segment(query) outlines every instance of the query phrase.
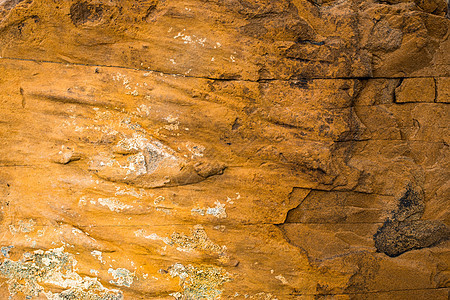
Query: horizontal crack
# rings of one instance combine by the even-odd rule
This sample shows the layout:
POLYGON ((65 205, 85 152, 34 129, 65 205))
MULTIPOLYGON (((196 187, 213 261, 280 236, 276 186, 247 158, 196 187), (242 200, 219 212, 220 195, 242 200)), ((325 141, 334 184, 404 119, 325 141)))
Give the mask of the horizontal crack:
MULTIPOLYGON (((132 228, 139 227, 159 227, 182 226, 193 226, 198 225, 209 226, 215 226, 220 223, 210 222, 193 222, 189 223, 187 222, 185 223, 177 223, 155 224, 130 224, 122 225, 114 224, 92 225, 93 224, 86 225, 80 224, 76 224, 77 227, 82 228, 103 228, 120 227, 124 228, 128 227, 132 228)), ((232 229, 237 229, 244 226, 253 226, 270 225, 277 226, 284 223, 267 222, 251 223, 230 222, 228 223, 222 221, 220 224, 232 229)), ((41 224, 39 225, 35 225, 35 227, 49 227, 53 228, 58 226, 55 225, 41 224)), ((17 223, 8 223, 10 224, 0 225, 0 228, 9 228, 8 226, 12 225, 14 226, 19 224, 17 223)), ((33 219, 39 220, 39 218, 35 218, 33 219)), ((69 222, 65 224, 70 224, 69 222)), ((132 214, 126 215, 128 216, 132 214)))
POLYGON ((365 224, 383 224, 383 222, 285 222, 281 224, 275 224, 278 225, 284 225, 288 224, 301 225, 343 225, 365 224))
POLYGON ((218 81, 231 81, 254 82, 264 83, 265 82, 280 81, 291 82, 301 80, 352 80, 350 79, 359 80, 384 79, 418 78, 446 78, 450 76, 408 76, 404 77, 398 76, 389 77, 385 76, 373 77, 362 76, 320 77, 296 78, 288 79, 261 79, 255 80, 245 79, 223 78, 217 78, 205 76, 198 76, 188 75, 177 73, 169 73, 162 71, 157 70, 143 69, 124 66, 116 65, 89 64, 83 63, 74 63, 62 62, 47 60, 40 60, 23 58, 5 57, 0 57, 0 59, 18 61, 32 62, 39 63, 47 63, 54 64, 79 66, 94 67, 115 68, 147 72, 151 72, 163 74, 168 76, 172 76, 188 78, 204 79, 218 81))
POLYGON ((338 293, 318 293, 314 294, 298 293, 290 293, 290 295, 299 296, 308 296, 321 295, 325 296, 328 295, 332 296, 339 295, 356 295, 375 294, 384 293, 399 292, 418 291, 439 290, 449 290, 450 288, 446 287, 438 287, 434 288, 430 288, 402 289, 382 290, 372 291, 358 292, 338 293))
POLYGON ((329 189, 331 190, 326 189, 314 188, 305 188, 296 186, 296 187, 293 188, 307 189, 313 191, 325 192, 344 193, 348 193, 350 192, 358 194, 374 195, 381 196, 387 196, 392 197, 395 195, 377 193, 373 192, 368 192, 352 190, 352 189, 335 190, 329 189))
MULTIPOLYGON (((407 143, 416 142, 422 143, 439 144, 446 144, 446 142, 444 141, 435 141, 417 140, 397 139, 374 139, 366 138, 368 139, 364 139, 356 140, 355 139, 349 140, 333 140, 330 142, 337 143, 356 142, 367 142, 376 141, 374 142, 382 141, 401 142, 407 143)), ((328 140, 307 140, 309 141, 324 142, 328 142, 328 140)))

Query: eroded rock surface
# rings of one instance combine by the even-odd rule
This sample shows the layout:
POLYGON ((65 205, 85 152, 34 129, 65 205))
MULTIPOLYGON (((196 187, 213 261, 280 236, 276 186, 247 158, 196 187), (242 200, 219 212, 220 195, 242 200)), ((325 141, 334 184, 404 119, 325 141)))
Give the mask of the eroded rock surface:
POLYGON ((404 196, 400 197, 398 209, 393 214, 392 218, 387 219, 374 236, 375 246, 377 250, 386 254, 391 257, 395 257, 407 251, 429 247, 440 242, 441 240, 450 238, 450 232, 446 225, 441 221, 421 220, 420 219, 424 211, 424 205, 423 196, 408 186, 404 196))
POLYGON ((198 0, 90 1, 0 0, 0 299, 448 299, 450 282, 449 141, 450 53, 448 6, 446 1, 376 0, 198 0))

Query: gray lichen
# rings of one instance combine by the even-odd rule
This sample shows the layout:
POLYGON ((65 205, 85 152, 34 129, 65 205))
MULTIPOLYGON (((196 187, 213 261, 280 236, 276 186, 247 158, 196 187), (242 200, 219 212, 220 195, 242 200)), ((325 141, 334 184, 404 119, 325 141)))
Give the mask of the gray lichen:
POLYGON ((46 251, 38 250, 31 253, 25 253, 20 261, 14 261, 6 258, 0 265, 0 277, 5 278, 11 295, 15 295, 21 293, 25 295, 28 300, 33 297, 37 297, 42 293, 50 300, 75 299, 98 300, 119 300, 123 299, 122 293, 118 290, 110 290, 106 288, 95 278, 85 276, 81 277, 76 271, 75 267, 77 262, 71 254, 64 252, 64 248, 59 248, 46 251), (64 290, 61 292, 54 293, 42 286, 52 285, 64 290))
POLYGON ((12 248, 14 248, 14 246, 8 246, 6 247, 1 247, 1 253, 2 253, 4 257, 8 258, 9 257, 9 253, 12 248))
POLYGON ((111 280, 110 283, 119 286, 123 286, 130 287, 135 277, 135 274, 126 269, 122 268, 119 268, 115 270, 111 268, 107 271, 112 274, 115 280, 116 281, 111 280))
POLYGON ((223 254, 225 251, 225 247, 221 247, 210 240, 206 233, 202 225, 196 225, 191 231, 191 235, 187 235, 183 233, 174 232, 171 236, 170 243, 172 245, 176 245, 181 249, 186 251, 193 250, 200 250, 218 254, 223 254))
POLYGON ((169 274, 173 277, 180 277, 180 285, 184 291, 172 294, 176 299, 185 300, 207 300, 218 299, 222 293, 220 286, 224 283, 231 280, 230 276, 224 269, 213 266, 203 266, 195 267, 191 265, 186 267, 179 263, 177 263, 169 268, 169 274))

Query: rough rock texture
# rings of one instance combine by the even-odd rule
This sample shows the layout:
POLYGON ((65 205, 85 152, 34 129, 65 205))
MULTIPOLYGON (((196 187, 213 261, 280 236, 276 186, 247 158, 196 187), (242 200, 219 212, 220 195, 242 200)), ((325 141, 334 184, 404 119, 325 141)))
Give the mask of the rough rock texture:
POLYGON ((176 0, 64 0, 0 0, 0 299, 287 299, 448 299, 450 290, 449 181, 450 22, 446 0, 176 0))
POLYGON ((395 257, 407 251, 428 247, 438 243, 442 240, 448 238, 449 234, 448 228, 441 221, 417 220, 423 215, 424 209, 424 205, 423 198, 420 194, 409 187, 406 191, 404 196, 399 201, 399 207, 393 214, 393 218, 385 221, 374 236, 375 246, 379 252, 383 252, 389 256, 395 257))

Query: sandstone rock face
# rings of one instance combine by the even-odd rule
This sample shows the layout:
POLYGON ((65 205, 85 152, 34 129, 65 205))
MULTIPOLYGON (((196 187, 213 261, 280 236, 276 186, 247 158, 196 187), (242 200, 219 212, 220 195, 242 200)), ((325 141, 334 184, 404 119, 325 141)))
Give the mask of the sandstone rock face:
POLYGON ((423 78, 409 78, 405 79, 395 91, 396 103, 419 102, 428 102, 432 103, 435 102, 436 96, 436 92, 435 79, 428 77, 423 78))
POLYGON ((0 299, 442 299, 448 299, 450 290, 449 189, 450 24, 447 1, 377 0, 120 0, 0 0, 0 299))

